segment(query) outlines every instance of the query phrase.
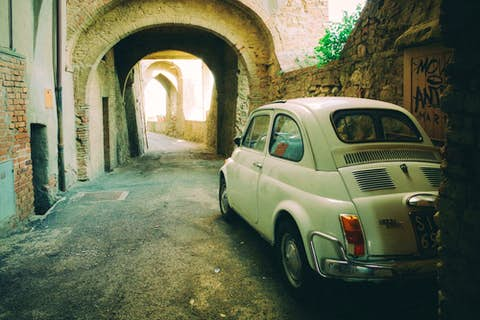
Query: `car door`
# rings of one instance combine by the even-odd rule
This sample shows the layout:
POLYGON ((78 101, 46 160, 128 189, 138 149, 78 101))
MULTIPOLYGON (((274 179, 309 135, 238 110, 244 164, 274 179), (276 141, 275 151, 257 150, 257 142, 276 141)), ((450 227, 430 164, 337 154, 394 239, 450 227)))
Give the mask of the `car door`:
POLYGON ((258 197, 257 193, 258 181, 261 174, 266 151, 268 145, 270 124, 272 116, 272 110, 263 110, 255 113, 252 117, 242 138, 239 148, 233 153, 232 158, 234 163, 229 174, 229 200, 233 208, 249 222, 254 225, 256 219, 258 207, 258 197))
POLYGON ((305 165, 308 161, 303 161, 305 153, 305 143, 299 126, 296 120, 291 115, 284 113, 277 113, 274 118, 268 153, 264 162, 263 171, 258 186, 258 191, 261 196, 258 203, 259 211, 257 218, 259 231, 267 235, 272 226, 273 216, 280 202, 287 200, 291 203, 295 202, 302 203, 303 191, 307 189, 305 183, 310 180, 313 171, 306 169, 305 165))

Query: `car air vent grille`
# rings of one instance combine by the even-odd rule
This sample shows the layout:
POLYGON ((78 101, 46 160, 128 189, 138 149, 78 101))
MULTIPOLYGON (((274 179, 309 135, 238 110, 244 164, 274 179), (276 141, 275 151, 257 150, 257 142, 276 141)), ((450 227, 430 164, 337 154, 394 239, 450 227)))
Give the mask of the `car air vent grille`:
POLYGON ((429 182, 432 187, 439 188, 441 180, 441 172, 439 168, 425 167, 421 167, 421 170, 429 182))
POLYGON ((353 172, 354 177, 357 182, 359 186, 361 191, 369 191, 387 189, 394 189, 395 186, 391 178, 385 168, 380 168, 376 169, 372 169, 357 171, 353 172))
POLYGON ((352 153, 348 153, 344 155, 344 160, 347 165, 352 164, 365 163, 369 162, 382 161, 435 161, 437 160, 434 153, 430 151, 410 150, 375 150, 371 151, 365 151, 352 153))

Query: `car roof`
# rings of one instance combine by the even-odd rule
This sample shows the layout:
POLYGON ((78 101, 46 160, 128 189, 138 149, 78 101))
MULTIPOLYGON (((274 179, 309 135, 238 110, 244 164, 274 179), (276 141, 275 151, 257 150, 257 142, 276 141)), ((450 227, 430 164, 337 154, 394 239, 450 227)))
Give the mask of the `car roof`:
POLYGON ((276 101, 254 110, 256 112, 262 110, 285 111, 294 113, 303 120, 303 126, 307 129, 309 136, 318 138, 309 140, 315 153, 317 168, 324 170, 336 170, 331 153, 365 149, 377 149, 383 145, 391 144, 390 142, 384 143, 379 142, 352 144, 345 143, 339 139, 331 122, 331 114, 336 111, 342 110, 367 109, 386 109, 400 112, 406 115, 416 126, 423 137, 423 141, 417 142, 396 144, 397 146, 416 145, 432 146, 431 140, 415 118, 405 109, 399 106, 386 102, 370 99, 347 97, 310 97, 276 101))
POLYGON ((326 115, 329 116, 332 112, 344 109, 376 109, 374 108, 396 110, 401 112, 405 112, 405 109, 396 105, 390 103, 377 100, 349 97, 310 97, 306 98, 300 98, 276 101, 257 109, 288 109, 292 108, 295 109, 295 106, 308 109, 309 111, 318 116, 322 117, 326 115))

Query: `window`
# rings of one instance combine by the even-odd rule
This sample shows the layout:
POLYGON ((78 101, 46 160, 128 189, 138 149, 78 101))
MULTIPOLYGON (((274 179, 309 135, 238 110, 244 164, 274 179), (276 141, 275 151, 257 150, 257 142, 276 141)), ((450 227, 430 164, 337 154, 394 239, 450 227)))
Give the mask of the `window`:
POLYGON ((366 110, 342 110, 334 113, 332 119, 335 130, 340 140, 347 143, 372 142, 383 142, 387 141, 394 142, 418 142, 423 140, 417 128, 409 118, 401 112, 390 110, 364 109, 366 110))
POLYGON ((269 150, 271 155, 277 157, 298 162, 302 159, 304 151, 304 147, 301 134, 297 124, 291 117, 284 115, 278 115, 275 120, 273 128, 273 132, 269 150))
POLYGON ((377 139, 376 135, 374 121, 372 117, 366 114, 358 114, 354 115, 346 115, 342 117, 339 117, 335 124, 337 133, 341 140, 346 142, 373 141, 377 139))
POLYGON ((408 123, 404 122, 399 119, 387 116, 383 116, 385 117, 381 117, 381 121, 385 137, 386 140, 391 141, 418 141, 418 136, 416 130, 408 125, 408 123))
POLYGON ((242 142, 242 146, 260 151, 263 151, 266 143, 269 124, 270 120, 270 116, 266 115, 260 115, 253 118, 246 132, 242 142))

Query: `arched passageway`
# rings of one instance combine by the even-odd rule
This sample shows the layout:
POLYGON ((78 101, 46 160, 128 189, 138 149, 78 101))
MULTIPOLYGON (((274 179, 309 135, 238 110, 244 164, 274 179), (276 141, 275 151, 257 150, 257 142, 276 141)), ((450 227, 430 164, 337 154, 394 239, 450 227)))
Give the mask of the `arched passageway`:
POLYGON ((170 61, 156 59, 161 57, 152 54, 139 61, 142 80, 144 85, 143 98, 145 101, 145 108, 147 130, 164 134, 171 136, 177 136, 183 127, 183 96, 184 88, 182 71, 179 66, 170 61), (158 86, 163 87, 165 97, 158 97, 158 86), (164 102, 158 99, 163 98, 164 102))
POLYGON ((212 97, 217 97, 213 74, 205 63, 196 56, 184 52, 171 50, 150 54, 139 62, 142 81, 141 85, 144 93, 140 99, 144 99, 144 107, 147 123, 147 131, 158 133, 203 144, 211 151, 217 151, 217 138, 216 134, 217 130, 217 99, 212 97))
MULTIPOLYGON (((98 12, 98 16, 90 26, 82 31, 71 45, 71 58, 74 69, 74 93, 75 97, 78 175, 80 179, 90 179, 101 166, 92 162, 90 156, 98 147, 89 141, 98 129, 91 125, 89 118, 95 108, 98 83, 98 68, 104 56, 114 48, 114 62, 116 74, 121 85, 129 82, 128 76, 131 69, 139 60, 148 55, 163 50, 180 50, 194 55, 203 60, 212 72, 215 78, 217 95, 216 99, 218 110, 216 117, 217 129, 215 133, 217 142, 217 153, 228 154, 233 148, 232 139, 235 135, 236 111, 238 104, 251 109, 267 101, 270 93, 271 73, 278 71, 278 63, 275 57, 272 37, 269 30, 259 16, 248 8, 240 4, 227 1, 214 1, 216 6, 205 6, 202 1, 192 0, 159 2, 150 0, 135 1, 135 6, 130 2, 120 2, 98 12), (244 87, 247 82, 248 95, 238 93, 239 77, 244 87), (239 96, 245 101, 238 101, 239 96)), ((124 99, 135 99, 130 102, 136 103, 135 98, 124 91, 124 99)), ((136 131, 141 133, 140 121, 136 118, 137 126, 136 131)), ((142 154, 142 146, 134 154, 142 154)), ((132 122, 127 113, 127 122, 132 122)))

